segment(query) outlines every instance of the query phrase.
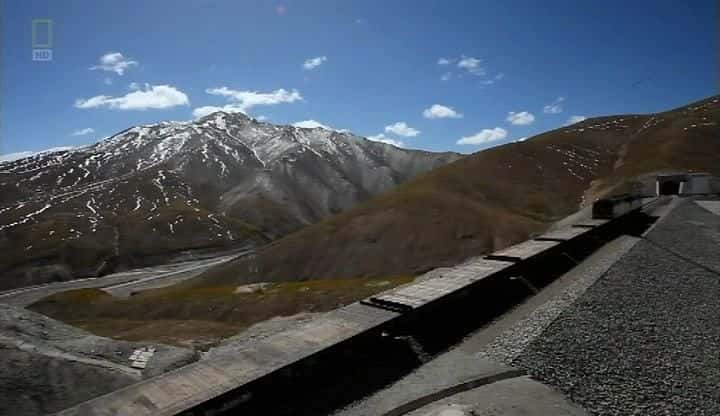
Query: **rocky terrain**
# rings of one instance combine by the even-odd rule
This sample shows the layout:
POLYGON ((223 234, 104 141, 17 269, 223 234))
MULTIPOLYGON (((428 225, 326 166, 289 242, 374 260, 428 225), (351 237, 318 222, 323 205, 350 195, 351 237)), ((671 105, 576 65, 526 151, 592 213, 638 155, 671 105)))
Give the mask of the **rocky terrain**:
POLYGON ((698 170, 720 175, 720 98, 716 96, 659 114, 598 117, 535 136, 521 143, 512 143, 479 152, 421 176, 354 208, 267 245, 252 258, 239 259, 211 269, 189 283, 197 287, 213 286, 218 284, 309 279, 327 279, 395 275, 414 275, 438 267, 456 264, 467 258, 524 240, 603 195, 631 190, 655 192, 642 184, 655 172, 666 170, 698 170))
POLYGON ((199 357, 191 350, 157 344, 152 345, 156 351, 144 370, 131 368, 129 358, 134 350, 149 346, 145 343, 135 343, 102 338, 27 310, 0 303, 0 398, 0 414, 18 416, 54 413, 67 407, 194 361, 199 357))
POLYGON ((161 263, 192 250, 199 252, 260 245, 346 209, 417 175, 459 158, 457 154, 407 150, 344 133, 318 128, 309 129, 263 123, 242 114, 217 112, 192 122, 168 122, 130 128, 98 143, 72 150, 40 154, 10 162, 0 163, 0 250, 4 253, 0 268, 0 289, 103 274, 132 267, 161 263))

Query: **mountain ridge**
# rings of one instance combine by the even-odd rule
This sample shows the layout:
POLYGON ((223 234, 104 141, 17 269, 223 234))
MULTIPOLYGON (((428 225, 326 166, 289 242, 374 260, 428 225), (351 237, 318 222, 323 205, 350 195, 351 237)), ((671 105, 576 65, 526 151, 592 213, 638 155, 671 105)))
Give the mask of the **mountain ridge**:
POLYGON ((98 274, 167 260, 172 254, 194 249, 207 250, 258 246, 345 209, 378 193, 383 192, 416 175, 461 157, 453 153, 436 153, 402 149, 343 132, 263 123, 240 113, 217 112, 190 122, 167 122, 131 127, 97 143, 72 150, 40 154, 0 164, 0 247, 12 255, 0 267, 0 287, 13 287, 98 274))

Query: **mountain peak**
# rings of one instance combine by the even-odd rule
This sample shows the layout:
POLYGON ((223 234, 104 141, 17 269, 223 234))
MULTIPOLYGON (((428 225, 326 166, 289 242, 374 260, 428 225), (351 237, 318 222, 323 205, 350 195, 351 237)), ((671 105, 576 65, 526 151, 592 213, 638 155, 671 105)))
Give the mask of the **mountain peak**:
POLYGON ((132 127, 87 147, 57 154, 44 154, 0 164, 0 251, 19 260, 6 266, 14 270, 5 276, 26 276, 25 272, 36 273, 32 283, 41 283, 54 279, 51 269, 33 265, 35 261, 57 264, 69 277, 97 273, 98 267, 118 267, 141 264, 148 253, 155 261, 192 248, 217 249, 233 246, 261 244, 331 215, 392 187, 414 176, 456 159, 458 155, 438 154, 402 149, 378 150, 381 145, 365 139, 351 140, 334 139, 338 132, 322 129, 305 129, 259 122, 244 114, 218 111, 196 120, 181 122, 170 121, 132 127), (86 263, 68 265, 66 251, 74 246, 94 248, 86 263), (8 231, 18 236, 12 239, 2 238, 8 231))

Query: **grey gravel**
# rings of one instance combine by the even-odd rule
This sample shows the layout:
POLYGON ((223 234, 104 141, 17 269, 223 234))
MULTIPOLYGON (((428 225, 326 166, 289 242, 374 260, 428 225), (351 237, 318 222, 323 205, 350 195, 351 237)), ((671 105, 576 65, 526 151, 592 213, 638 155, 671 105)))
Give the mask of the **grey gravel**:
POLYGON ((643 240, 639 242, 576 302, 568 307, 513 363, 536 378, 557 388, 595 415, 720 415, 720 278, 716 268, 720 261, 720 218, 687 201, 676 208, 643 240))
POLYGON ((607 271, 619 258, 634 246, 638 239, 630 237, 625 237, 611 243, 614 249, 611 254, 595 262, 578 266, 577 270, 571 271, 576 279, 560 294, 536 309, 526 318, 518 322, 509 329, 496 338, 480 352, 476 355, 483 357, 488 357, 511 365, 514 360, 570 305, 575 301, 607 271))

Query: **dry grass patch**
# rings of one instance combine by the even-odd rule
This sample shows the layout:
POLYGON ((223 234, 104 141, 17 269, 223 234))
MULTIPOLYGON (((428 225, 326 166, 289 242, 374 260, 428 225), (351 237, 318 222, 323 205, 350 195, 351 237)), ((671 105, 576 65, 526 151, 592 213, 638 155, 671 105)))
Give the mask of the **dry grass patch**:
POLYGON ((288 316, 303 312, 325 312, 383 291, 413 281, 411 276, 394 276, 384 278, 330 279, 273 283, 252 286, 250 291, 238 291, 236 285, 215 286, 198 288, 175 286, 143 292, 126 299, 116 298, 98 289, 79 289, 55 294, 28 306, 33 310, 99 335, 124 340, 158 342, 182 346, 205 348, 254 324, 278 316, 288 316))

